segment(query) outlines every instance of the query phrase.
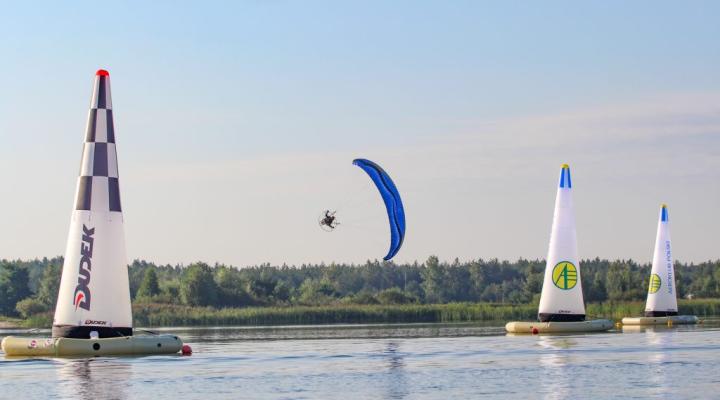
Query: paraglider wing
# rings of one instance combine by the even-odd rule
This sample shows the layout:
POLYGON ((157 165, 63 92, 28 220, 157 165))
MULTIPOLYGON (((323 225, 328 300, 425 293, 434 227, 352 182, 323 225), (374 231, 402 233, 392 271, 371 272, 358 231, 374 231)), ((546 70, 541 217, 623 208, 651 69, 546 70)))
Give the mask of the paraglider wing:
POLYGON ((390 177, 380 166, 373 162, 365 159, 354 159, 353 164, 364 170, 370 177, 379 191, 382 197, 386 207, 390 226, 391 240, 390 247, 388 253, 383 259, 387 261, 394 257, 400 249, 403 243, 405 234, 405 216, 402 201, 399 193, 394 183, 390 177))

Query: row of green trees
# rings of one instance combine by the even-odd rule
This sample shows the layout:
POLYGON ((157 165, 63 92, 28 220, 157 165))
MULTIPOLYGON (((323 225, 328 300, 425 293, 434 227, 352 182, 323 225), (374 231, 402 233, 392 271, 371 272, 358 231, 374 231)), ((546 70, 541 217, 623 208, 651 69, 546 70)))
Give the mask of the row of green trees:
MULTIPOLYGON (((515 262, 488 260, 441 262, 433 256, 423 263, 401 264, 373 261, 360 265, 345 264, 286 266, 262 265, 238 269, 230 266, 195 263, 188 266, 157 265, 143 261, 134 261, 129 267, 131 295, 136 303, 177 304, 192 306, 229 307, 353 304, 363 305, 382 304, 439 304, 455 302, 479 302, 517 304, 537 303, 543 280, 545 261, 521 259, 515 262)), ((52 310, 55 305, 61 271, 62 257, 50 259, 0 262, 0 315, 25 317, 52 310)), ((650 266, 629 260, 612 261, 596 259, 582 261, 582 283, 586 302, 639 301, 645 298, 650 266)), ((676 286, 680 297, 720 298, 720 260, 694 264, 676 263, 676 286)))

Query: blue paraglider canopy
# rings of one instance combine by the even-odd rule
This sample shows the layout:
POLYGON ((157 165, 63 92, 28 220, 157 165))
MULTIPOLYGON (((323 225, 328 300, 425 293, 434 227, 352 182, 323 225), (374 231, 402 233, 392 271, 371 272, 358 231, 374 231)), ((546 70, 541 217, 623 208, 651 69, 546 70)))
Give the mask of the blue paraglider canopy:
POLYGON ((386 208, 389 221, 391 238, 390 247, 388 253, 383 259, 387 261, 393 258, 398 252, 403 244, 406 227, 404 209, 400 195, 394 183, 388 174, 377 164, 366 159, 354 159, 353 164, 364 170, 370 177, 376 186, 382 197, 386 208))

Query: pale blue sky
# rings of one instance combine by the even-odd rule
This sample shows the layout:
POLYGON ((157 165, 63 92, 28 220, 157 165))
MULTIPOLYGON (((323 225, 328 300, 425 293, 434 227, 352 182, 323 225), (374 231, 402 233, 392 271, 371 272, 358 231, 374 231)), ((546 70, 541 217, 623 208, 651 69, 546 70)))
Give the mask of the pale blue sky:
POLYGON ((580 256, 650 260, 659 203, 669 202, 676 259, 697 261, 717 257, 720 195, 720 2, 607 1, 495 2, 468 1, 320 2, 281 1, 207 2, 112 2, 7 4, 0 15, 0 193, 5 211, 0 237, 0 258, 51 256, 63 253, 94 70, 103 67, 111 72, 129 256, 162 262, 217 261, 242 265, 263 262, 363 261, 385 255, 386 233, 381 218, 367 219, 368 228, 327 234, 316 228, 315 216, 356 190, 368 199, 343 217, 378 213, 381 204, 349 162, 357 156, 371 158, 387 168, 405 196, 409 235, 397 261, 423 260, 432 253, 447 259, 545 257, 558 169, 562 162, 571 162, 576 190, 580 256))

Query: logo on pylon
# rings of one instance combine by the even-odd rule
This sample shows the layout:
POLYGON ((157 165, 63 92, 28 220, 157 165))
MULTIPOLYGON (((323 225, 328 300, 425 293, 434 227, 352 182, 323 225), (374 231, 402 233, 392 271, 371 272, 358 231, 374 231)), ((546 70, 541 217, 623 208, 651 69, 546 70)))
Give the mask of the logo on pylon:
POLYGON ((92 261, 94 242, 93 236, 95 232, 95 228, 90 229, 83 225, 82 242, 80 248, 81 259, 80 259, 77 285, 75 289, 73 305, 74 304, 76 311, 78 307, 89 311, 91 302, 91 294, 89 286, 90 282, 92 266, 92 261))
POLYGON ((649 285, 649 293, 652 294, 657 293, 661 287, 662 282, 660 276, 657 274, 652 274, 650 278, 649 285))
POLYGON ((553 269, 552 278, 554 283, 557 288, 564 290, 568 290, 573 289, 576 285, 578 280, 578 276, 577 267, 573 263, 566 261, 562 261, 555 265, 553 269))

